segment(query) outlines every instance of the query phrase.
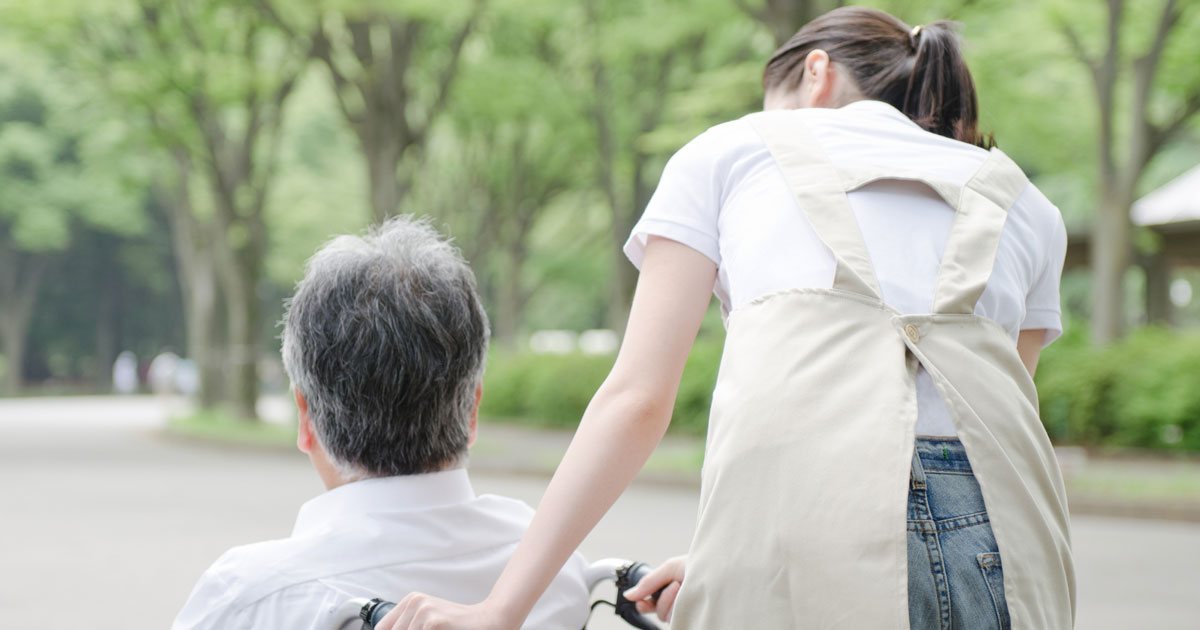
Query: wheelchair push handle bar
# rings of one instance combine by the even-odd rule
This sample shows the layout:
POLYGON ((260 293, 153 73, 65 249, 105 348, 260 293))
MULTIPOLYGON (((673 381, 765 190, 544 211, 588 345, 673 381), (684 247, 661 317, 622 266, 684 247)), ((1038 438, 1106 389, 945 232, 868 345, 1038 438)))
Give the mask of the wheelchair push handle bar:
POLYGON ((359 612, 359 617, 364 621, 363 630, 374 630, 376 626, 397 604, 376 598, 368 601, 359 612))
MULTIPOLYGON (((634 562, 616 570, 616 600, 614 605, 615 613, 632 626, 644 630, 659 630, 658 626, 636 610, 636 602, 629 600, 624 597, 625 592, 637 584, 643 578, 652 571, 652 567, 640 562, 634 562)), ((656 601, 666 587, 664 586, 652 594, 651 599, 656 601)))
MULTIPOLYGON (((616 583, 616 601, 612 605, 616 614, 631 626, 644 630, 660 630, 657 625, 637 611, 635 602, 626 599, 623 594, 635 585, 653 569, 644 563, 613 559, 599 561, 592 565, 584 575, 589 591, 601 581, 612 580, 616 583)), ((369 600, 357 598, 344 603, 344 609, 351 609, 357 611, 357 617, 362 620, 362 630, 375 630, 376 626, 397 604, 377 598, 369 600)), ((661 594, 662 588, 653 594, 652 599, 656 599, 661 594)))

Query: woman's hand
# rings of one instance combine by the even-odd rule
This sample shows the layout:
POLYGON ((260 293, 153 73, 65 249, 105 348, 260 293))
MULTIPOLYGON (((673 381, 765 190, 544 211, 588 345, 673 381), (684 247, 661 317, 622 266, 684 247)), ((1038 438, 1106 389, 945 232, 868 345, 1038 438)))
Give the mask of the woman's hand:
POLYGON ((686 556, 677 556, 666 561, 646 576, 634 587, 626 591, 624 595, 627 599, 637 602, 637 610, 645 615, 654 611, 663 622, 670 621, 674 602, 684 579, 686 556), (649 598, 661 588, 664 589, 655 602, 649 598))
POLYGON ((403 599, 376 626, 377 630, 519 630, 519 622, 509 624, 500 612, 489 608, 487 601, 470 606, 458 604, 420 593, 411 593, 403 599))

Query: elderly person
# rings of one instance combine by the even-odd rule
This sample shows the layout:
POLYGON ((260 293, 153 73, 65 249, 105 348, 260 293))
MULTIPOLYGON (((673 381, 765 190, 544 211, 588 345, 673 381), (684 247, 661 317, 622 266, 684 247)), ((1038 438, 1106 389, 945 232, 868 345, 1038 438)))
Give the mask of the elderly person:
MULTIPOLYGON (((350 597, 400 598, 414 590, 462 601, 482 601, 503 569, 534 512, 526 504, 506 497, 474 494, 465 466, 468 448, 474 442, 489 330, 470 269, 455 250, 423 221, 398 216, 362 237, 340 236, 327 243, 311 258, 284 320, 283 358, 299 410, 298 448, 307 454, 328 491, 302 505, 291 536, 228 550, 203 576, 173 625, 174 629, 330 629, 336 607, 350 597)), ((576 553, 535 608, 525 628, 579 629, 585 623, 588 596, 582 577, 585 561, 576 553)))

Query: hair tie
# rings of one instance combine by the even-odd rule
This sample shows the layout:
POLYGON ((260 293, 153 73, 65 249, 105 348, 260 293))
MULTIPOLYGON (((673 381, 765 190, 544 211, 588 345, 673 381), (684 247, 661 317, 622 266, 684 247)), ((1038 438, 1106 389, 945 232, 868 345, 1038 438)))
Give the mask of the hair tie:
POLYGON ((922 25, 917 25, 912 29, 910 33, 911 37, 915 39, 919 36, 922 29, 922 25))

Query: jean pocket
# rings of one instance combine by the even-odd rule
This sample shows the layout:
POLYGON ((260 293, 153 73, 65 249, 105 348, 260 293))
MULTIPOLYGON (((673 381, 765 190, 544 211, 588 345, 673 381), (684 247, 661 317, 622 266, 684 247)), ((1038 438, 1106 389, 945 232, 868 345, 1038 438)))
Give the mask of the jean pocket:
POLYGON ((1003 572, 999 553, 988 552, 977 554, 977 560, 993 601, 998 625, 1001 630, 1010 630, 1011 626, 1004 590, 1003 572))

